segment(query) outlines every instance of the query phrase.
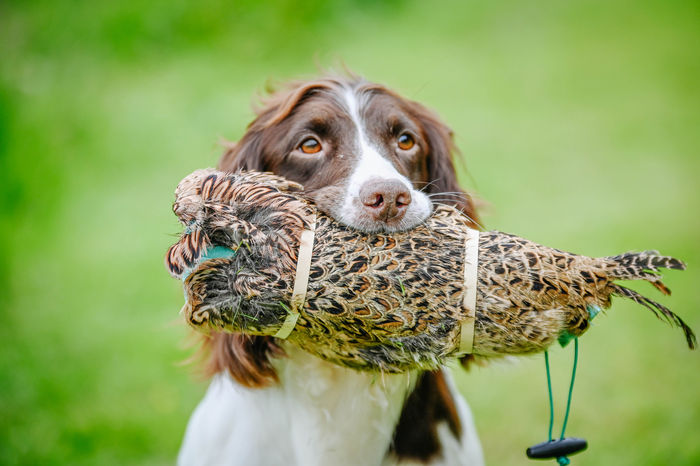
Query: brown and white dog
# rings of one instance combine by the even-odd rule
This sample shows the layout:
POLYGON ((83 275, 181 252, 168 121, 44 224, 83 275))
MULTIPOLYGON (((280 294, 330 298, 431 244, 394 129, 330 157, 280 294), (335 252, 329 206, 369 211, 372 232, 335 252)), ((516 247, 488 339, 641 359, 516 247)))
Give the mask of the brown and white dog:
MULTIPOLYGON (((410 464, 483 465, 481 449, 468 406, 455 389, 447 371, 386 375, 360 372, 332 365, 274 338, 219 333, 206 340, 210 373, 214 378, 207 393, 190 419, 178 460, 180 465, 365 465, 410 464)), ((430 110, 383 87, 355 77, 323 79, 296 84, 272 96, 239 142, 231 146, 220 160, 219 169, 231 171, 246 169, 273 172, 303 184, 320 208, 349 226, 368 231, 394 231, 413 227, 430 215, 434 201, 455 204, 472 218, 476 218, 472 201, 458 186, 452 161, 453 145, 451 132, 430 110)))

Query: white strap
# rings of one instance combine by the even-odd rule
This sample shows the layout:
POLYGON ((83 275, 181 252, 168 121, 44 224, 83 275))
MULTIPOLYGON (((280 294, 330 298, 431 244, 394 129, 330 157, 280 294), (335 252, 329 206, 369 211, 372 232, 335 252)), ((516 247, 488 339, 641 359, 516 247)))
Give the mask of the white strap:
POLYGON ((297 262, 295 279, 291 301, 291 307, 287 316, 281 327, 274 336, 283 339, 287 338, 293 330, 299 317, 299 313, 304 304, 308 286, 315 231, 316 217, 314 215, 310 223, 310 230, 305 230, 301 233, 298 257, 297 262))
POLYGON ((464 291, 463 304, 466 315, 461 325, 460 345, 458 352, 462 354, 472 353, 474 341, 474 333, 477 287, 479 236, 479 230, 469 229, 465 241, 464 291))

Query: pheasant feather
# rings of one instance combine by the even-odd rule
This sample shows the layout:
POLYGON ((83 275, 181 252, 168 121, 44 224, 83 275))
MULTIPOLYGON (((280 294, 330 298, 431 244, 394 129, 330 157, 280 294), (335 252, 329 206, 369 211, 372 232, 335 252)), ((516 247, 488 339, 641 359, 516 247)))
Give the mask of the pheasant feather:
POLYGON ((465 242, 470 241, 468 219, 453 207, 439 206, 425 222, 412 230, 394 233, 366 233, 351 229, 323 214, 304 195, 302 186, 273 175, 253 172, 226 173, 199 169, 179 183, 173 210, 185 227, 185 233, 166 255, 166 267, 175 278, 183 278, 187 301, 183 309, 187 323, 205 332, 211 329, 260 335, 275 335, 289 314, 301 232, 316 225, 306 298, 289 340, 310 352, 335 363, 358 369, 397 372, 413 368, 433 368, 459 352, 462 324, 473 311, 474 331, 472 353, 484 356, 541 352, 562 337, 579 336, 588 329, 595 309, 609 309, 612 295, 630 299, 650 309, 655 315, 681 328, 691 349, 696 345, 695 335, 682 319, 662 305, 614 282, 618 280, 647 280, 664 294, 669 294, 658 271, 663 268, 684 270, 683 262, 655 251, 631 252, 612 257, 592 258, 549 248, 513 235, 495 231, 481 232, 478 238, 478 263, 476 271, 476 306, 472 311, 465 306, 465 242))

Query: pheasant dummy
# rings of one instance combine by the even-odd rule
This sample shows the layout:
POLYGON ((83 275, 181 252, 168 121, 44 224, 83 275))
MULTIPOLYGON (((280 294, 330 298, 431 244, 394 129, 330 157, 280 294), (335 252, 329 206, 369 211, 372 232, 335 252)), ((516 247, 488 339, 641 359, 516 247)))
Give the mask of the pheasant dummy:
POLYGON ((394 233, 365 233, 345 226, 319 211, 305 196, 300 185, 270 174, 251 172, 225 173, 210 169, 193 172, 178 185, 173 210, 186 229, 166 255, 166 266, 174 277, 183 279, 186 301, 183 312, 188 323, 204 331, 211 329, 281 337, 322 358, 355 369, 397 372, 415 368, 435 368, 448 357, 469 353, 485 356, 534 353, 584 333, 597 312, 610 306, 612 296, 628 297, 683 330, 689 347, 695 348, 695 335, 682 319, 665 307, 614 281, 618 280, 647 280, 664 294, 669 294, 658 272, 661 268, 684 270, 682 261, 650 251, 594 259, 549 248, 516 236, 495 231, 479 232, 468 227, 469 220, 454 208, 439 205, 425 222, 412 230, 394 233))

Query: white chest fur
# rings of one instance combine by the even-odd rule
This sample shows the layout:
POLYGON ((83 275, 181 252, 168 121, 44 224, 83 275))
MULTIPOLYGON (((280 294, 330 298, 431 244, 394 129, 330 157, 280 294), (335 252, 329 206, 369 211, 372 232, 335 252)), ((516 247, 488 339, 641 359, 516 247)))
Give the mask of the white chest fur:
POLYGON ((178 460, 181 465, 255 464, 318 465, 365 465, 380 464, 386 454, 405 399, 415 383, 415 374, 377 375, 355 371, 332 365, 289 345, 287 349, 289 357, 277 360, 280 384, 264 389, 248 389, 235 384, 227 374, 220 374, 215 377, 207 393, 190 420, 178 460))

